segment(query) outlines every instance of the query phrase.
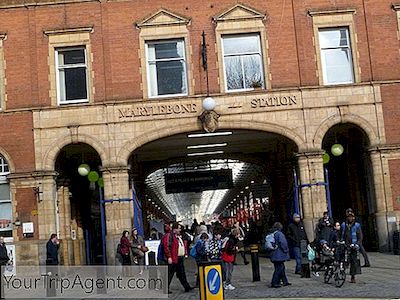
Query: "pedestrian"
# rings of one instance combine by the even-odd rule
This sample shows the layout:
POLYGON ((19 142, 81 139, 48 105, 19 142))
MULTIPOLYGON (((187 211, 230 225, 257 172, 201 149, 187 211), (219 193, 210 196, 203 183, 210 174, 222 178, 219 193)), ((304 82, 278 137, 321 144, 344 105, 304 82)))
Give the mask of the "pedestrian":
POLYGON ((362 236, 361 225, 355 221, 355 216, 353 210, 346 212, 347 216, 346 221, 341 225, 341 229, 342 235, 341 237, 344 242, 349 250, 349 257, 348 255, 350 266, 350 272, 351 278, 350 283, 356 283, 356 275, 361 274, 361 267, 359 257, 360 244, 362 243, 362 236))
MULTIPOLYGON (((206 245, 209 237, 207 233, 202 233, 199 239, 194 246, 195 258, 197 265, 197 271, 199 268, 199 264, 203 262, 207 262, 208 261, 207 250, 208 245, 206 245)), ((196 279, 196 288, 199 284, 199 274, 197 274, 196 279)))
POLYGON ((271 288, 280 288, 283 284, 283 286, 287 286, 292 285, 288 281, 285 270, 285 262, 290 260, 289 249, 287 240, 285 236, 282 232, 283 226, 280 222, 276 222, 273 226, 275 231, 274 235, 275 241, 275 248, 272 252, 270 256, 271 261, 274 265, 274 271, 271 282, 271 288))
POLYGON ((231 283, 234 266, 235 257, 238 249, 237 245, 239 240, 240 232, 237 228, 233 228, 230 235, 225 243, 222 247, 222 260, 223 270, 224 290, 234 290, 235 288, 231 283))
POLYGON ((335 249, 337 245, 337 242, 340 241, 340 236, 341 226, 340 222, 336 221, 335 220, 333 228, 327 241, 328 243, 328 245, 331 249, 335 249))
POLYGON ((221 258, 222 242, 221 238, 222 236, 220 229, 219 230, 215 229, 213 235, 213 237, 209 242, 207 250, 208 259, 211 261, 220 261, 221 258))
POLYGON ((142 251, 145 250, 145 245, 144 240, 142 236, 138 235, 138 229, 134 227, 131 233, 131 249, 133 262, 136 264, 142 265, 142 262, 146 252, 142 251))
POLYGON ((246 236, 245 232, 243 228, 238 221, 234 224, 234 228, 238 230, 240 234, 239 233, 238 242, 238 251, 240 254, 242 258, 245 265, 248 265, 249 263, 249 262, 246 257, 245 248, 245 240, 246 236))
POLYGON ((175 222, 172 226, 172 232, 166 234, 162 240, 165 256, 167 260, 168 266, 168 293, 171 294, 170 287, 171 282, 175 273, 177 274, 177 277, 184 288, 185 292, 189 292, 193 289, 187 281, 184 264, 184 259, 186 255, 187 258, 187 252, 184 252, 186 248, 182 239, 180 236, 181 227, 180 224, 175 222))
POLYGON ((302 275, 302 251, 304 256, 308 255, 307 254, 306 249, 301 249, 301 245, 306 243, 308 246, 309 241, 303 224, 299 214, 295 213, 293 216, 293 221, 288 227, 288 234, 287 234, 289 245, 291 246, 296 262, 295 274, 302 275))
POLYGON ((121 237, 120 242, 120 250, 122 257, 122 265, 131 265, 131 258, 130 254, 131 250, 131 244, 128 237, 129 237, 129 231, 125 230, 124 230, 121 237))
POLYGON ((57 235, 53 233, 48 241, 46 245, 46 265, 59 265, 58 252, 60 244, 59 239, 58 241, 57 235))
POLYGON ((5 295, 4 294, 4 277, 3 279, 4 266, 5 266, 9 263, 10 259, 8 255, 6 246, 5 244, 4 239, 1 235, 0 237, 0 299, 4 299, 5 295))
POLYGON ((191 235, 196 236, 197 234, 197 229, 199 225, 197 219, 193 219, 193 222, 190 229, 191 233, 191 235))
POLYGON ((318 243, 322 240, 328 241, 331 233, 333 230, 333 219, 329 217, 329 213, 327 211, 323 213, 323 217, 319 220, 317 225, 316 232, 317 241, 318 243))

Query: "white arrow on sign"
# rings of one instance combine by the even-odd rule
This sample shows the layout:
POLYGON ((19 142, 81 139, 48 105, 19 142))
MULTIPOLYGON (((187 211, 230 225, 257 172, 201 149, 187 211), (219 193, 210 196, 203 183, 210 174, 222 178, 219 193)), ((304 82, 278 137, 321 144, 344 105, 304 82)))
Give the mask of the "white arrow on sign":
POLYGON ((209 281, 209 287, 210 291, 216 290, 214 289, 216 288, 215 284, 217 280, 219 275, 218 272, 216 272, 212 280, 209 281))

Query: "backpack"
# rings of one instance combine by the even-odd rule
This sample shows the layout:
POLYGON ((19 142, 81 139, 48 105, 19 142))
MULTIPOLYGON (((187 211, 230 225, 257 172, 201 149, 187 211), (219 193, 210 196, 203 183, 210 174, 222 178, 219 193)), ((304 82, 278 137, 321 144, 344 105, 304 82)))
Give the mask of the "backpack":
POLYGON ((277 231, 274 231, 274 232, 267 235, 266 235, 265 239, 265 243, 264 246, 265 250, 269 251, 276 250, 278 248, 276 244, 275 237, 275 235, 277 231))
POLYGON ((197 254, 196 245, 193 245, 193 246, 190 251, 190 256, 194 258, 195 259, 197 258, 197 254))
MULTIPOLYGON (((165 255, 165 251, 163 243, 163 239, 161 239, 158 249, 157 254, 157 259, 162 261, 166 261, 165 255)), ((173 234, 171 233, 166 233, 169 235, 168 246, 170 248, 172 244, 173 236, 173 234)))

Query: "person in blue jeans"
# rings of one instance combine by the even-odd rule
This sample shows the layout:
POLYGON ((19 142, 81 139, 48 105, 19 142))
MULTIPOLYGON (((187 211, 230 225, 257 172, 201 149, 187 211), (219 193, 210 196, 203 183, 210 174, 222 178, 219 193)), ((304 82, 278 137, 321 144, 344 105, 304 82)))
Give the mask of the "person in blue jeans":
POLYGON ((295 274, 302 275, 302 259, 301 244, 304 240, 308 245, 309 243, 305 229, 299 214, 295 213, 293 216, 293 222, 288 227, 288 233, 287 235, 289 244, 292 248, 294 257, 296 261, 296 265, 295 274))
POLYGON ((288 281, 285 270, 285 261, 290 260, 288 243, 285 236, 282 232, 283 226, 281 223, 277 222, 273 225, 275 232, 274 236, 275 240, 275 250, 273 250, 270 256, 271 261, 274 265, 274 271, 271 282, 271 288, 279 288, 282 286, 287 286, 292 285, 288 281))

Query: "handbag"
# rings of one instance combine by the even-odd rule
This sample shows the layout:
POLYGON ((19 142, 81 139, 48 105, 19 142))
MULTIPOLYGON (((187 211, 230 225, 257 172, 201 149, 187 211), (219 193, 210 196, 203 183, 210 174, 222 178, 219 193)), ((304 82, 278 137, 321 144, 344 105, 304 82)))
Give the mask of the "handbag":
POLYGON ((142 247, 141 245, 141 251, 145 253, 149 251, 149 248, 148 247, 143 245, 142 247))

